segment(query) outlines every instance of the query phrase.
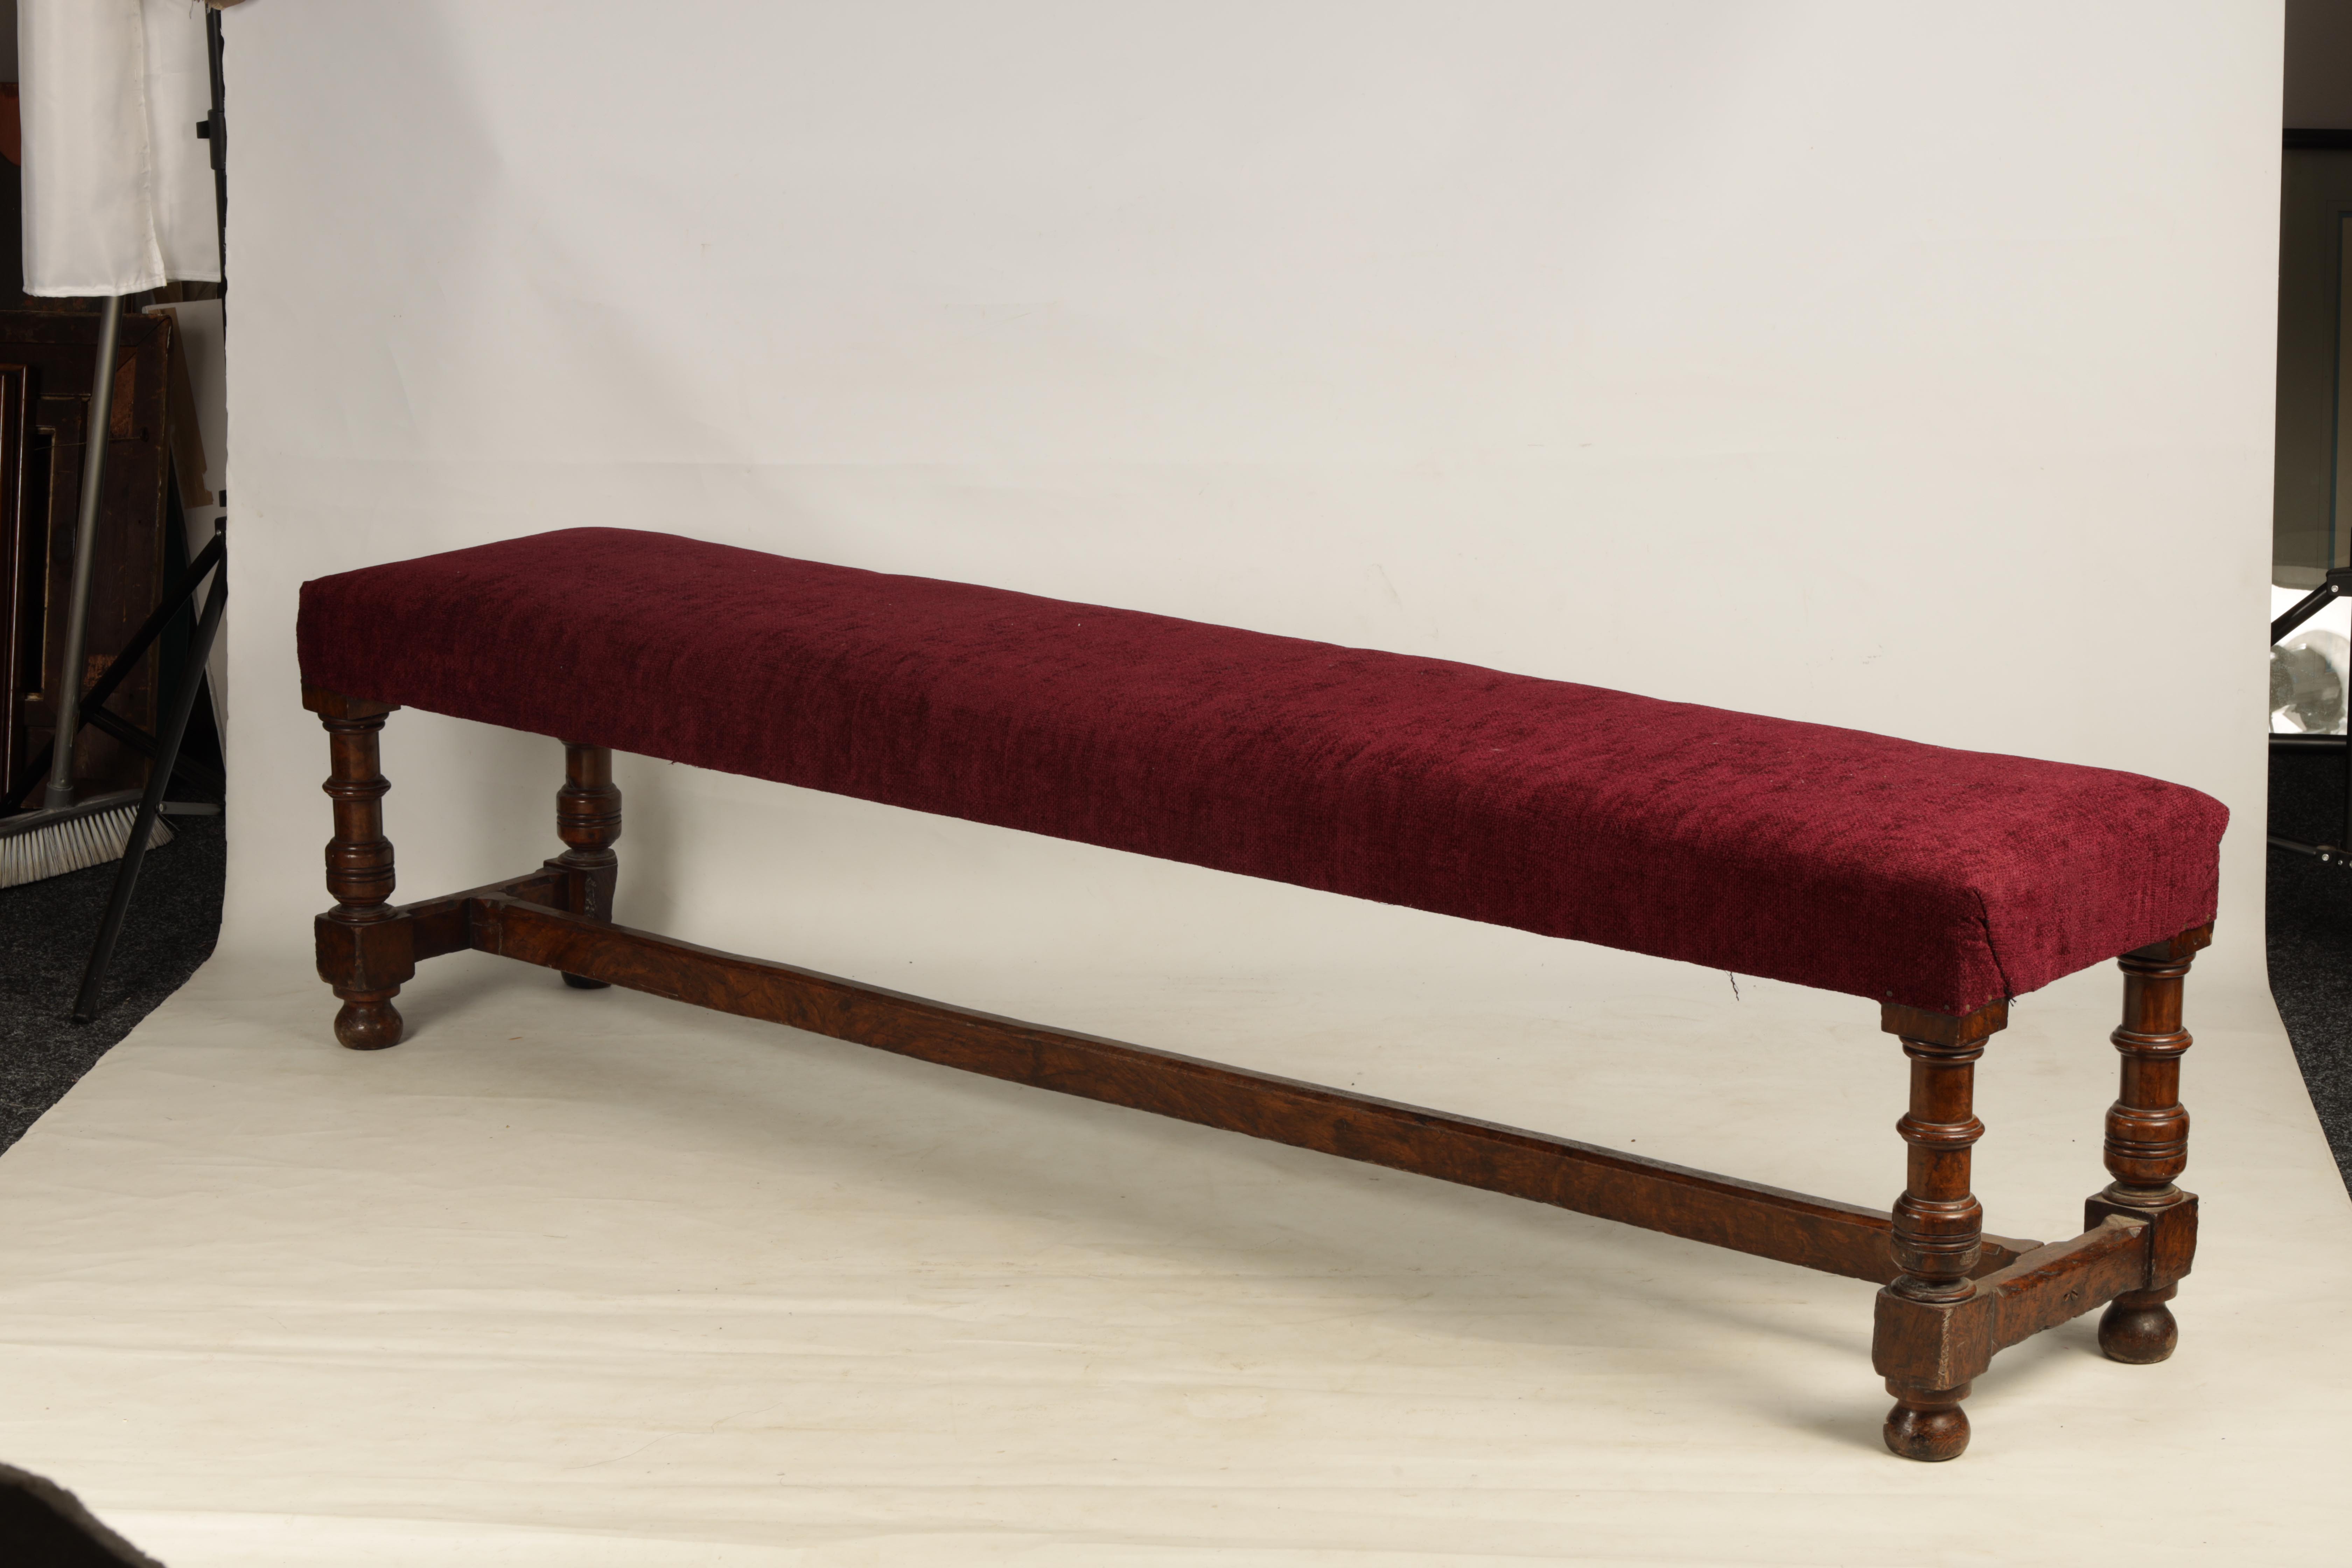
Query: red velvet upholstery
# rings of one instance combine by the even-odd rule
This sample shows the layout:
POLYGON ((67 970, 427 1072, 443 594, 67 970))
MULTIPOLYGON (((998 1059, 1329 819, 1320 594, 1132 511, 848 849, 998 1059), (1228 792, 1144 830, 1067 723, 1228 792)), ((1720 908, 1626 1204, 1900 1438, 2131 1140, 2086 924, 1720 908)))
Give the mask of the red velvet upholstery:
POLYGON ((646 532, 582 528, 338 574, 304 585, 298 634, 304 682, 335 692, 1171 859, 1956 1014, 2041 984, 2210 919, 2226 808, 2200 792, 2130 773, 1949 749, 1495 671, 915 577, 885 575, 646 532))

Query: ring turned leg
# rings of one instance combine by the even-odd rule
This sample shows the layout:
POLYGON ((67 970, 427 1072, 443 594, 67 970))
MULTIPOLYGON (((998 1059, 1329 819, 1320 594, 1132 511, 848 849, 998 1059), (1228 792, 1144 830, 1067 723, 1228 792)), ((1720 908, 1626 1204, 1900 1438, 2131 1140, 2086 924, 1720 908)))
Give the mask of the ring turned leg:
POLYGON ((414 972, 409 929, 385 908, 394 886, 393 847, 383 834, 381 801, 390 786, 380 772, 378 736, 393 706, 306 689, 304 703, 319 715, 330 739, 331 775, 322 787, 333 802, 334 834, 325 851, 326 887, 338 902, 317 921, 319 971, 343 1003, 333 1024, 337 1039, 349 1049, 382 1049, 400 1043, 404 1024, 391 1000, 414 972))
POLYGON ((2195 1197, 2174 1184, 2186 1166, 2189 1118, 2179 1097, 2179 1060, 2192 1041, 2181 1026, 2183 984, 2196 952, 2210 942, 2210 925, 2127 954, 2118 962, 2126 978, 2123 1020, 2111 1037, 2121 1057, 2119 1096, 2105 1117, 2105 1159, 2114 1181, 2088 1205, 2090 1225, 2108 1214, 2121 1213, 2159 1221, 2158 1244, 2152 1248, 2148 1288, 2117 1295, 2105 1310, 2097 1330, 2100 1347, 2110 1359, 2137 1365, 2162 1362, 2177 1345, 2178 1327, 2168 1305, 2193 1256, 2195 1197))
MULTIPOLYGON (((573 914, 610 921, 617 878, 617 856, 613 847, 622 832, 622 794, 611 781, 611 754, 607 748, 582 743, 566 743, 567 783, 559 793, 557 807, 558 837, 568 846, 565 852, 547 864, 567 872, 567 906, 573 914)), ((583 989, 604 988, 607 983, 565 973, 562 977, 567 985, 583 989)))
MULTIPOLYGON (((1982 1233, 1982 1207, 1970 1191, 1972 1147, 1985 1131, 1972 1111, 1973 1073, 1985 1039, 2006 1024, 2006 1004, 1997 1004, 1960 1017, 1890 1005, 1885 1009, 1885 1026, 1900 1037, 1910 1063, 1909 1110, 1896 1124, 1908 1147, 1906 1187, 1893 1209, 1892 1253, 1900 1274, 1885 1290, 1907 1301, 1945 1307, 1971 1298, 1982 1233)), ((1888 1449, 1899 1456, 1925 1462, 1958 1458, 1968 1445, 1970 1426, 1961 1405, 1971 1390, 1969 1381, 1937 1380, 1915 1372, 1890 1373, 1886 1387, 1896 1397, 1883 1430, 1888 1449)))

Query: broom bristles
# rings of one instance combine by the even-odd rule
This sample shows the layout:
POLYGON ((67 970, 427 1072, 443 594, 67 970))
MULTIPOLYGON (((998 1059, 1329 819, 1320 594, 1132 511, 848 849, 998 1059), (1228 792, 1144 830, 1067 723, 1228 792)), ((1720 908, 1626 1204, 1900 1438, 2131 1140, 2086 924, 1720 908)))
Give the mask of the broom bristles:
MULTIPOLYGON (((0 832, 0 889, 6 889, 101 865, 123 857, 141 809, 133 803, 110 809, 79 814, 41 826, 28 826, 15 832, 0 832)), ((174 835, 159 816, 147 843, 151 850, 170 842, 174 835)))

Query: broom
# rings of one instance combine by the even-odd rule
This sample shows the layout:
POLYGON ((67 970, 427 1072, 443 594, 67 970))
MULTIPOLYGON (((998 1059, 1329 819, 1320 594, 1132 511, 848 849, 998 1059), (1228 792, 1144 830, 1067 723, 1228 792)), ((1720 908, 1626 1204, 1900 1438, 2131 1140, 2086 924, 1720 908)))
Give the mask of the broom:
MULTIPOLYGON (((142 791, 111 791, 64 807, 39 810, 0 820, 0 889, 5 889, 118 860, 124 855, 140 810, 142 791)), ((159 818, 147 841, 151 849, 172 841, 172 832, 159 818)))
MULTIPOLYGON (((123 857, 139 815, 141 790, 115 792, 76 802, 71 760, 80 724, 81 681, 106 449, 109 437, 121 300, 110 295, 101 307, 97 359, 88 419, 67 631, 58 683, 58 722, 42 808, 0 819, 0 889, 113 861, 123 857)), ((168 843, 172 836, 158 819, 148 847, 168 843)))

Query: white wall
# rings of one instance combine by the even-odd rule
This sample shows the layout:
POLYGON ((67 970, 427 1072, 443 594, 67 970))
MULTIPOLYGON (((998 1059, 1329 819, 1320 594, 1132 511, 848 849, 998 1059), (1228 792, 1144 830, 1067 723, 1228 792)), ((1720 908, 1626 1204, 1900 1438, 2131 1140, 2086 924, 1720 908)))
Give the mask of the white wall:
MULTIPOLYGON (((2280 6, 2246 0, 1906 6, 1535 0, 1469 6, 1307 0, 1181 5, 523 3, 336 6, 259 0, 229 13, 235 564, 231 944, 299 951, 320 893, 324 748, 297 700, 291 627, 297 584, 327 572, 559 525, 611 523, 1458 659, 1949 743, 2138 770, 2206 788, 2233 807, 2219 963, 2259 974, 2280 6)), ((628 762, 622 918, 872 976, 980 946, 1052 967, 1349 962, 1341 901, 677 768, 628 762)), ((386 733, 404 896, 423 897, 525 868, 551 851, 554 744, 404 712, 386 733)), ((1515 955, 1531 940, 1401 913, 1380 931, 1515 955)))

